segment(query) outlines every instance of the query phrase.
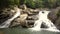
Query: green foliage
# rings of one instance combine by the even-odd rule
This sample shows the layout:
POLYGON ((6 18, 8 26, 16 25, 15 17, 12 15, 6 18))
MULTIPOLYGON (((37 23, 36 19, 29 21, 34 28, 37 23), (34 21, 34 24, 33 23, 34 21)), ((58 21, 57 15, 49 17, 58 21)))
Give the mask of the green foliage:
POLYGON ((20 0, 20 3, 21 5, 25 3, 25 0, 20 0))
POLYGON ((60 6, 60 0, 26 0, 26 5, 31 8, 57 8, 55 7, 60 6))
POLYGON ((35 8, 35 2, 32 0, 24 0, 27 2, 25 4, 29 7, 31 8, 35 8))
POLYGON ((20 1, 21 0, 0 0, 0 7, 6 7, 10 6, 19 5, 20 1))
POLYGON ((59 5, 60 7, 60 0, 58 0, 56 2, 58 7, 59 5))
POLYGON ((36 8, 43 8, 44 7, 43 2, 42 0, 36 0, 35 2, 36 8))
POLYGON ((20 0, 14 0, 14 2, 17 6, 18 5, 20 4, 20 0))
POLYGON ((48 0, 48 6, 51 8, 55 8, 56 6, 56 1, 58 0, 48 0))
POLYGON ((28 7, 33 8, 43 8, 44 7, 43 2, 42 0, 26 0, 26 3, 25 3, 28 7))
POLYGON ((28 6, 26 7, 35 8, 54 8, 58 6, 60 6, 60 0, 0 0, 0 7, 4 7, 11 6, 12 4, 12 6, 16 5, 20 5, 25 4, 28 6))

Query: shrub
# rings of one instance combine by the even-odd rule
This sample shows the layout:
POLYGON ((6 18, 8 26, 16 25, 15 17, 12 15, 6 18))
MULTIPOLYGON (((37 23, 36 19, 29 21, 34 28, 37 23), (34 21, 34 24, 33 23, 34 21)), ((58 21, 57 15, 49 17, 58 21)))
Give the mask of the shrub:
POLYGON ((31 8, 35 8, 35 2, 32 0, 24 0, 27 2, 25 4, 29 7, 31 8))
POLYGON ((56 4, 57 2, 57 6, 60 6, 60 0, 57 0, 56 4))
POLYGON ((14 2, 17 6, 18 5, 20 4, 20 0, 14 0, 14 2))
POLYGON ((0 0, 0 7, 6 7, 10 6, 19 5, 20 1, 21 0, 0 0))
POLYGON ((0 0, 0 7, 4 7, 11 6, 12 4, 12 6, 16 5, 20 5, 25 4, 28 6, 26 7, 33 8, 55 8, 59 6, 60 6, 60 0, 0 0))
POLYGON ((31 8, 55 8, 59 6, 60 6, 60 0, 26 0, 26 5, 31 8))

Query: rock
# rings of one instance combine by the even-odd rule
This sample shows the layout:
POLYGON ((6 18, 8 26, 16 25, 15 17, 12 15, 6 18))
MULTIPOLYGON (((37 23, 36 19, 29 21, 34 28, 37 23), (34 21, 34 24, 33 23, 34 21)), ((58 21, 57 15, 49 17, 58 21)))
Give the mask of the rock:
POLYGON ((26 21, 26 19, 28 15, 27 14, 23 14, 21 15, 13 21, 11 25, 10 24, 11 27, 19 25, 23 26, 27 25, 25 19, 26 21))
POLYGON ((35 10, 28 8, 24 10, 22 10, 22 14, 25 13, 27 13, 29 15, 35 15, 39 13, 39 10, 35 9, 37 10, 35 10))
MULTIPOLYGON (((39 18, 37 18, 38 10, 36 13, 36 10, 32 11, 29 10, 31 9, 26 9, 21 11, 21 15, 12 22, 12 27, 17 25, 17 23, 20 23, 21 26, 24 27, 33 27, 34 22, 39 18)), ((18 24, 18 25, 19 25, 20 24, 18 24)))
POLYGON ((38 9, 31 9, 29 10, 33 13, 39 13, 40 10, 38 9))
POLYGON ((60 9, 60 7, 59 7, 55 9, 52 9, 49 15, 48 15, 50 20, 54 23, 57 28, 60 29, 60 16, 56 15, 59 13, 60 9))
POLYGON ((23 27, 28 27, 28 22, 27 24, 26 18, 29 16, 26 14, 22 14, 20 17, 20 25, 23 27))
POLYGON ((10 10, 12 9, 7 8, 9 9, 2 9, 0 12, 0 24, 7 20, 8 19, 10 19, 14 14, 15 13, 10 10))
POLYGON ((31 12, 27 14, 30 16, 35 15, 37 15, 39 12, 39 10, 35 9, 37 10, 31 9, 27 9, 31 12))
POLYGON ((60 16, 55 22, 56 27, 60 30, 60 16))
POLYGON ((34 21, 32 20, 27 20, 20 22, 20 25, 24 28, 29 28, 33 27, 34 21))
POLYGON ((18 21, 17 17, 16 19, 12 21, 10 27, 12 27, 20 25, 20 21, 18 21))
POLYGON ((58 9, 52 9, 48 16, 49 19, 54 23, 55 23, 55 21, 58 17, 57 18, 58 9))
POLYGON ((25 4, 24 4, 19 7, 20 8, 24 10, 28 9, 27 8, 25 4))
POLYGON ((26 19, 28 15, 27 14, 23 14, 19 16, 21 17, 20 18, 22 21, 26 19))
MULTIPOLYGON (((0 17, 0 22, 1 24, 15 15, 16 12, 20 10, 18 7, 14 7, 13 9, 8 8, 10 9, 7 8, 6 10, 6 8, 0 11, 1 12, 0 17)), ((16 23, 17 25, 20 24, 15 22, 12 26, 14 26, 16 23)), ((14 19, 15 19, 15 18, 14 17, 14 19)))
POLYGON ((31 15, 33 16, 29 16, 28 15, 27 20, 38 20, 38 19, 37 15, 31 15))

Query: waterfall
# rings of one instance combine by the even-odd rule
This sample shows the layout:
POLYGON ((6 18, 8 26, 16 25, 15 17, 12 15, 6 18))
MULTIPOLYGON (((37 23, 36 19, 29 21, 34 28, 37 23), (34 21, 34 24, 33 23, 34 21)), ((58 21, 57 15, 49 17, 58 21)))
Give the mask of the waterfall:
POLYGON ((15 8, 18 10, 16 10, 16 14, 11 18, 7 20, 0 25, 0 28, 8 28, 11 22, 12 21, 19 16, 20 16, 20 9, 19 8, 15 8))
POLYGON ((27 28, 34 31, 46 30, 54 32, 60 32, 56 27, 51 21, 51 20, 48 19, 48 15, 50 12, 51 11, 42 10, 44 11, 39 11, 38 18, 39 18, 36 22, 35 20, 34 27, 30 28, 27 28), (43 23, 49 28, 41 28, 42 23, 43 23))

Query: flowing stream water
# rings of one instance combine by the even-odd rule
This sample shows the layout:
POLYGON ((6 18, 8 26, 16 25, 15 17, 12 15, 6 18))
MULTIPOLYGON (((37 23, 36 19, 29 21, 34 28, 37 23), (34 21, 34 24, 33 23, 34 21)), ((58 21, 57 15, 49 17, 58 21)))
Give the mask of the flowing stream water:
POLYGON ((13 20, 19 16, 20 16, 20 11, 17 7, 16 13, 13 17, 7 20, 3 23, 0 25, 0 28, 8 28, 13 20))
POLYGON ((4 21, 3 25, 0 25, 0 28, 4 28, 2 29, 0 29, 0 31, 4 32, 4 34, 60 34, 60 32, 56 27, 51 21, 51 20, 48 19, 48 15, 50 12, 51 11, 47 11, 43 10, 45 11, 40 11, 38 15, 38 19, 39 18, 36 22, 35 20, 34 27, 30 28, 21 28, 20 26, 18 27, 12 28, 8 28, 12 20, 13 20, 20 15, 20 10, 17 10, 16 14, 10 19, 8 19, 5 23, 4 21), (49 28, 41 28, 41 24, 43 23, 49 28))
POLYGON ((42 10, 44 11, 40 11, 38 15, 39 20, 38 18, 37 22, 36 20, 33 28, 28 28, 34 31, 46 30, 54 32, 60 32, 56 27, 51 21, 51 20, 48 19, 48 15, 50 12, 51 11, 42 10), (42 23, 44 23, 44 25, 45 25, 49 28, 41 28, 42 23))

